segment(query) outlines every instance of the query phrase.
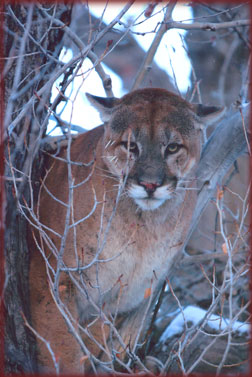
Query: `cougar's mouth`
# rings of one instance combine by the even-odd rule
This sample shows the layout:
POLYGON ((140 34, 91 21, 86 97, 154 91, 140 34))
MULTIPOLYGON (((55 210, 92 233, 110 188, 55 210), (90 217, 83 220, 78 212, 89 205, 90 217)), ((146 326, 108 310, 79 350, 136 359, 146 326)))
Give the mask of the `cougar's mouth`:
POLYGON ((151 192, 147 192, 144 187, 141 186, 136 184, 131 184, 127 191, 129 196, 134 199, 135 202, 141 209, 146 210, 154 210, 161 206, 165 201, 171 197, 171 193, 169 189, 166 185, 158 187, 155 191, 151 192))

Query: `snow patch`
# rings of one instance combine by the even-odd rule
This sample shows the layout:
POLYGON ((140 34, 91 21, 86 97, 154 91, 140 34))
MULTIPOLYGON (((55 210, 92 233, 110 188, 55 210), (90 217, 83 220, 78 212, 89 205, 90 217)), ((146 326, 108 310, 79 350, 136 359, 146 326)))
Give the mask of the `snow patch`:
MULTIPOLYGON (((206 310, 199 308, 195 306, 188 306, 183 309, 183 315, 181 311, 172 321, 163 333, 160 339, 160 342, 163 343, 169 338, 175 335, 183 332, 184 328, 185 322, 191 322, 196 325, 204 318, 207 312, 206 310)), ((208 326, 217 331, 224 330, 230 325, 233 331, 236 331, 240 333, 249 333, 250 329, 250 325, 239 321, 236 321, 230 324, 229 319, 213 314, 209 316, 207 323, 208 326)))

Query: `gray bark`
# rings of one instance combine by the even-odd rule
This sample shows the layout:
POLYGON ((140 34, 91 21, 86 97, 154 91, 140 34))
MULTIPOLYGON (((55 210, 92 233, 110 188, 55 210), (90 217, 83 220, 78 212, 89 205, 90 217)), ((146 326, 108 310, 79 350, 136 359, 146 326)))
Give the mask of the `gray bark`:
MULTIPOLYGON (((28 172, 32 163, 34 167, 33 179, 38 179, 40 173, 41 163, 38 154, 34 157, 34 147, 38 136, 45 134, 46 128, 40 128, 47 114, 45 104, 49 104, 50 96, 50 89, 42 98, 34 102, 34 106, 18 124, 12 136, 6 143, 6 163, 5 176, 11 179, 6 181, 6 201, 5 240, 5 273, 6 285, 4 294, 5 312, 5 370, 6 374, 36 371, 35 352, 35 341, 29 330, 25 327, 22 312, 28 320, 30 319, 29 306, 28 272, 29 264, 29 253, 26 240, 27 226, 26 220, 22 217, 17 207, 17 199, 14 193, 10 164, 21 172, 28 172)), ((5 119, 13 120, 30 98, 46 81, 57 65, 56 61, 62 46, 62 38, 65 32, 60 29, 49 29, 49 22, 41 17, 39 10, 33 5, 14 5, 5 5, 5 56, 9 57, 20 54, 19 59, 14 59, 10 65, 11 59, 7 61, 5 68, 5 119), (40 42, 40 48, 33 42, 32 38, 40 42)), ((19 183, 19 199, 22 203, 30 201, 27 181, 22 173, 15 175, 23 179, 19 183)), ((58 5, 55 10, 55 16, 64 21, 70 21, 71 8, 64 5, 58 5)))
POLYGON ((203 150, 199 166, 197 171, 197 175, 199 190, 197 205, 194 213, 190 230, 187 237, 187 241, 188 241, 199 221, 201 216, 209 201, 216 194, 217 184, 221 185, 223 179, 225 175, 240 155, 248 153, 248 146, 245 133, 249 131, 250 107, 248 103, 242 110, 242 112, 244 119, 244 127, 240 111, 232 112, 230 111, 223 121, 218 125, 211 136, 208 140, 203 150))

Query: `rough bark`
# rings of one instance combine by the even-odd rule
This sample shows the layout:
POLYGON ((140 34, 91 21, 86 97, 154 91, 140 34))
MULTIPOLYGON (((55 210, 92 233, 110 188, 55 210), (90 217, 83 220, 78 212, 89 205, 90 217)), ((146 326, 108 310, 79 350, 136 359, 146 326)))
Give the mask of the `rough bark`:
MULTIPOLYGON (((36 370, 35 355, 35 343, 33 337, 24 324, 22 313, 29 319, 29 302, 28 277, 29 255, 26 240, 27 224, 25 219, 21 216, 17 206, 17 199, 14 193, 10 164, 21 172, 28 172, 32 163, 35 167, 34 179, 38 177, 41 165, 38 154, 34 159, 34 149, 39 133, 44 134, 46 129, 40 129, 47 114, 45 104, 49 104, 50 96, 50 89, 41 100, 37 100, 34 107, 16 127, 13 133, 6 141, 6 165, 5 176, 10 178, 6 182, 6 201, 7 205, 6 213, 5 248, 5 276, 6 280, 5 299, 5 339, 6 373, 31 372, 36 370)), ((54 70, 57 63, 52 57, 58 57, 62 46, 63 30, 50 28, 48 20, 42 19, 38 8, 32 5, 21 5, 15 4, 5 6, 5 57, 11 57, 20 54, 25 36, 23 25, 30 29, 23 48, 23 54, 27 54, 18 69, 19 59, 9 60, 10 64, 5 76, 5 102, 6 118, 10 110, 9 119, 10 123, 34 93, 43 85, 54 70), (38 53, 38 47, 29 36, 41 41, 40 53, 38 53), (17 69, 21 70, 17 88, 15 86, 15 78, 17 74, 17 69), (16 99, 12 102, 12 108, 8 107, 14 94, 16 99), (42 52, 47 50, 47 54, 42 52)), ((52 13, 55 7, 55 16, 65 22, 70 22, 71 7, 63 5, 51 6, 52 13)), ((22 179, 19 183, 19 200, 29 202, 29 193, 27 181, 24 174, 16 174, 22 179)))

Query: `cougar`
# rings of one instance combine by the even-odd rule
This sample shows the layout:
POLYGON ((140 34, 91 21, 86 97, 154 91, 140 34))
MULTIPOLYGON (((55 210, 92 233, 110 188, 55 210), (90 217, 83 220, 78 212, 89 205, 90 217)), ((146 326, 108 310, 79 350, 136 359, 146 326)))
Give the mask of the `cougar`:
MULTIPOLYGON (((83 134, 72 140, 58 153, 47 158, 46 165, 47 169, 39 193, 36 212, 38 221, 33 236, 35 241, 31 251, 30 274, 30 292, 32 325, 38 335, 38 363, 42 371, 53 371, 57 362, 61 373, 82 373, 86 365, 94 369, 99 360, 109 363, 113 354, 120 359, 129 350, 135 350, 145 329, 158 292, 182 248, 194 209, 197 197, 195 173, 200 158, 202 145, 202 128, 218 119, 222 110, 216 107, 190 104, 179 96, 162 89, 147 88, 134 91, 120 98, 103 98, 87 94, 89 101, 97 109, 104 124, 83 134)), ((83 124, 89 114, 83 114, 83 124)))

